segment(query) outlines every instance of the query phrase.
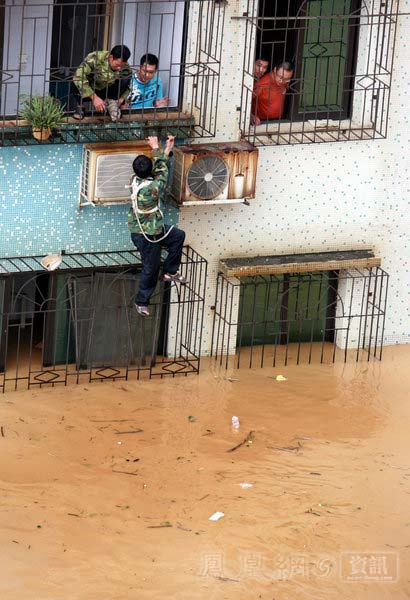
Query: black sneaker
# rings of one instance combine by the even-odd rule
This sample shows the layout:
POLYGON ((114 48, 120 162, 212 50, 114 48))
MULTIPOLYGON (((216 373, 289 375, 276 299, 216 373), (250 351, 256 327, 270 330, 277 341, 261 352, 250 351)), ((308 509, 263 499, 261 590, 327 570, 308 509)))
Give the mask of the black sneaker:
POLYGON ((83 120, 85 116, 85 114, 83 110, 80 106, 78 106, 73 115, 73 118, 77 120, 83 120))

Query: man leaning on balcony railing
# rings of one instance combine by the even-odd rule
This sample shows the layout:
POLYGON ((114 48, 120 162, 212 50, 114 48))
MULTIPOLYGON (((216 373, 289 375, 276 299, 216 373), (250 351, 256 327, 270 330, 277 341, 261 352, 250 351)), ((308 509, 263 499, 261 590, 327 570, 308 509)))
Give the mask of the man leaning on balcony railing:
POLYGON ((251 110, 251 124, 256 125, 260 125, 262 121, 281 119, 284 111, 286 96, 287 91, 294 72, 294 67, 292 63, 288 61, 283 61, 276 66, 270 73, 267 73, 260 77, 254 74, 254 83, 251 110))
POLYGON ((77 104, 73 117, 79 121, 85 117, 83 102, 88 100, 92 102, 94 110, 99 113, 107 112, 114 123, 121 118, 121 106, 130 93, 130 84, 132 73, 131 69, 127 62, 130 56, 130 51, 127 46, 118 45, 113 47, 111 51, 96 51, 87 55, 76 71, 73 78, 74 94, 77 104))

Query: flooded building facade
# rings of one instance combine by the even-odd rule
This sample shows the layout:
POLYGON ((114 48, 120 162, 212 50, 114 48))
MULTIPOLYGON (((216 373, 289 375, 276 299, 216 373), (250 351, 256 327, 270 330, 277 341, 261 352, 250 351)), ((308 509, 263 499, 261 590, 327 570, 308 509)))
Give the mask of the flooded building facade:
POLYGON ((0 11, 0 25, 3 29, 1 104, 2 125, 0 158, 2 339, 0 356, 4 389, 11 368, 10 384, 20 379, 17 368, 24 347, 32 361, 37 345, 41 356, 25 376, 30 385, 71 381, 86 371, 89 379, 128 377, 130 371, 163 375, 198 371, 200 355, 234 353, 238 347, 323 343, 346 350, 360 348, 380 357, 380 344, 409 343, 408 151, 410 128, 408 111, 409 3, 343 0, 267 2, 198 0, 169 2, 28 2, 17 4, 7 1, 0 11), (171 190, 173 204, 167 218, 185 230, 187 247, 182 267, 190 282, 186 289, 159 285, 154 317, 144 324, 132 312, 132 301, 141 268, 127 229, 127 198, 124 189, 132 157, 146 135, 177 135, 171 190), (126 111, 117 123, 93 113, 76 122, 71 83, 76 68, 87 53, 110 48, 123 43, 131 49, 130 65, 135 72, 144 53, 156 53, 168 107, 126 111), (67 115, 46 141, 34 140, 28 123, 17 119, 22 101, 37 94, 54 96, 67 115), (266 62, 268 104, 280 87, 280 115, 258 117, 259 93, 263 87, 253 68, 257 59, 266 62), (51 273, 44 271, 40 258, 52 254, 62 258, 61 267, 51 273), (222 271, 224 259, 237 259, 238 272, 222 271), (265 257, 287 257, 274 268, 265 257), (254 270, 240 271, 250 260, 254 270), (256 150, 256 163, 245 157, 256 150))

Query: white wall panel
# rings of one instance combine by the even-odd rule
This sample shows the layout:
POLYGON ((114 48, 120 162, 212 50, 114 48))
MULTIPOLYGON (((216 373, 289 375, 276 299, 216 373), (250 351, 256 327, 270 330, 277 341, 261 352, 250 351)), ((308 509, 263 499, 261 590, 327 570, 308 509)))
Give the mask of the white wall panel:
MULTIPOLYGON (((368 142, 347 142, 260 148, 256 196, 249 206, 240 205, 181 208, 179 225, 187 232, 187 241, 209 261, 209 273, 203 350, 209 351, 212 329, 212 307, 214 303, 218 262, 220 257, 326 251, 345 249, 372 248, 382 257, 382 266, 390 275, 386 330, 386 343, 410 342, 410 115, 409 107, 410 88, 410 16, 400 16, 395 54, 388 139, 368 142)), ((244 41, 244 22, 228 18, 242 13, 244 7, 230 2, 224 39, 217 133, 217 140, 237 140, 238 130, 236 106, 240 103, 244 41)), ((401 11, 410 13, 410 0, 401 2, 401 11)))

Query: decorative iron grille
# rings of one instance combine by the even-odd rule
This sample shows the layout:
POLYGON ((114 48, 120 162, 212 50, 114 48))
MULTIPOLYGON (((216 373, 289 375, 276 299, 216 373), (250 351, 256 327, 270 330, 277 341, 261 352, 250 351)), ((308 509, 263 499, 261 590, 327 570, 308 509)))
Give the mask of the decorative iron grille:
POLYGON ((18 389, 100 381, 109 381, 184 375, 199 372, 201 350, 204 298, 207 270, 207 262, 190 247, 184 247, 181 271, 188 280, 187 286, 159 282, 152 300, 149 318, 137 315, 134 304, 141 266, 138 254, 134 251, 64 255, 61 267, 52 273, 41 270, 40 257, 2 258, 0 284, 1 327, 0 350, 0 389, 4 392, 18 389))
POLYGON ((212 353, 221 365, 238 367, 244 364, 250 366, 281 365, 317 362, 333 363, 337 360, 381 359, 388 287, 388 274, 379 267, 371 268, 354 268, 344 271, 329 271, 305 273, 288 273, 281 275, 257 275, 238 279, 219 274, 217 284, 214 322, 212 340, 212 353))
POLYGON ((164 136, 170 133, 184 138, 214 136, 218 99, 221 50, 225 13, 225 5, 211 0, 177 0, 164 2, 113 0, 26 0, 22 3, 5 0, 0 7, 0 38, 4 40, 0 46, 0 145, 22 145, 40 143, 32 138, 30 125, 18 119, 23 101, 36 96, 54 96, 65 111, 66 120, 54 129, 47 143, 80 143, 139 139, 155 133, 164 136), (125 108, 120 119, 113 123, 108 115, 95 112, 92 102, 85 103, 86 117, 81 122, 72 118, 77 106, 73 77, 82 60, 91 52, 111 49, 116 45, 126 45, 131 51, 130 66, 134 72, 138 70, 141 57, 147 53, 155 54, 159 59, 158 74, 162 81, 164 95, 169 97, 168 107, 151 107, 133 110, 125 108))
POLYGON ((399 0, 248 0, 246 19, 246 35, 240 120, 242 137, 257 145, 269 145, 367 140, 386 137, 397 21, 399 14, 399 0), (253 71, 257 59, 262 60, 267 73, 253 71))

